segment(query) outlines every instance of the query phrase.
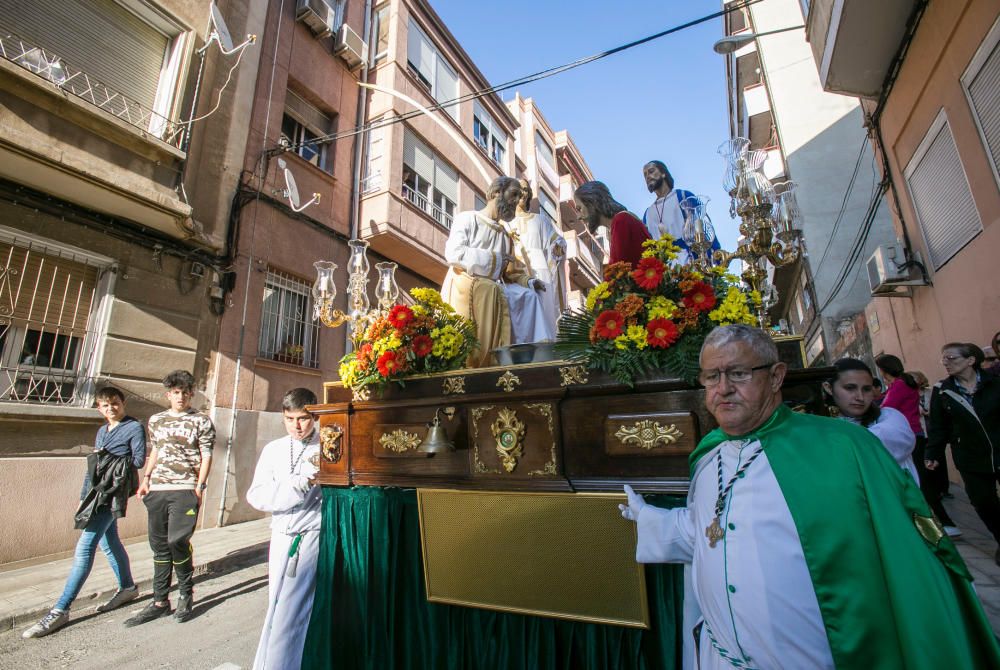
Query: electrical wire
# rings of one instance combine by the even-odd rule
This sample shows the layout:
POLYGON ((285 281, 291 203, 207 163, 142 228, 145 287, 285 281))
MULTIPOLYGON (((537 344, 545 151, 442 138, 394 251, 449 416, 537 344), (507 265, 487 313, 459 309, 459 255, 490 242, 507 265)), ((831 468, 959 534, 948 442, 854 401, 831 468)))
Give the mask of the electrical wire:
MULTIPOLYGON (((442 110, 469 101, 554 76, 607 57, 724 16, 762 1, 763 0, 746 0, 745 2, 733 4, 724 9, 665 30, 565 64, 552 67, 499 84, 469 93, 447 101, 442 101, 428 107, 432 111, 442 110)), ((420 110, 404 114, 355 127, 347 130, 320 136, 298 143, 281 147, 279 151, 292 150, 311 145, 327 143, 398 123, 423 114, 420 110)))

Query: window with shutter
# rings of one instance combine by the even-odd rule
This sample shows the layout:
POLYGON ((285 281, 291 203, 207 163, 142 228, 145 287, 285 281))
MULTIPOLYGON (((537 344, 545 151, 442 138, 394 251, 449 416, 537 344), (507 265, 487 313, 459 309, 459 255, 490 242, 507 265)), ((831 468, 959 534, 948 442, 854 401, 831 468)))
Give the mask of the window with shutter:
POLYGON ((335 131, 335 121, 289 89, 287 92, 281 132, 282 138, 292 147, 294 152, 308 162, 329 173, 333 173, 333 142, 315 142, 317 138, 327 135, 335 131))
POLYGON ((477 101, 474 106, 474 112, 473 135, 476 142, 487 154, 494 163, 502 170, 506 170, 505 159, 506 154, 507 138, 492 117, 477 101))
POLYGON ((1000 20, 998 20, 977 51, 962 78, 962 82, 982 140, 986 149, 995 177, 1000 185, 1000 20))
POLYGON ((164 116, 170 116, 176 72, 173 55, 181 30, 157 12, 153 13, 142 3, 110 0, 0 0, 0 9, 4 30, 42 49, 52 57, 56 57, 74 72, 84 72, 91 82, 102 84, 97 105, 120 117, 129 118, 136 113, 128 106, 130 101, 164 116))
POLYGON ((404 132, 403 174, 403 194, 406 199, 432 217, 441 225, 450 229, 456 208, 458 188, 458 173, 437 156, 407 128, 404 132))
POLYGON ((258 356, 285 363, 312 368, 318 368, 318 349, 319 325, 311 317, 313 311, 310 285, 305 281, 272 268, 268 268, 262 305, 258 356))
POLYGON ((93 314, 100 302, 99 291, 101 268, 82 256, 2 233, 0 237, 0 400, 62 404, 79 404, 83 402, 79 384, 89 375, 96 338, 93 314))
POLYGON ((984 229, 945 113, 942 109, 907 166, 904 173, 933 268, 938 270, 984 229))
MULTIPOLYGON (((408 41, 407 48, 409 69, 419 80, 438 103, 444 103, 457 99, 459 92, 457 74, 423 31, 422 31, 411 18, 408 25, 408 41)), ((458 104, 446 108, 447 113, 458 122, 458 104)))

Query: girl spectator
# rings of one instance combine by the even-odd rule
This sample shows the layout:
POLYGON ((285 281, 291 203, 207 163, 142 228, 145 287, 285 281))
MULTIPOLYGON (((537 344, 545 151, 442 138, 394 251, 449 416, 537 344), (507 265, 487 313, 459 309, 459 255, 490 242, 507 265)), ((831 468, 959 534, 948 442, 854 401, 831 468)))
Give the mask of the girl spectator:
POLYGON ((828 381, 823 383, 823 389, 832 399, 844 419, 865 427, 879 439, 904 471, 909 472, 915 482, 919 483, 919 476, 911 457, 915 443, 915 436, 907 420, 898 410, 891 408, 881 408, 874 403, 874 377, 866 364, 856 359, 844 358, 834 364, 835 375, 828 381))

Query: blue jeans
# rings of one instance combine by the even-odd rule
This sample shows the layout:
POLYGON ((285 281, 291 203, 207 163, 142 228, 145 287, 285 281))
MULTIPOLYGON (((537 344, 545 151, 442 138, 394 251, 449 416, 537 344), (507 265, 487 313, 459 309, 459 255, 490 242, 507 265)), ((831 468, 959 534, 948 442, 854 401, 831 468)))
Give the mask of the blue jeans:
POLYGON ((119 587, 123 589, 134 586, 127 553, 119 538, 117 528, 117 519, 108 508, 94 513, 82 533, 75 550, 74 561, 62 595, 54 609, 68 610, 82 588, 93 566, 97 546, 104 552, 113 571, 118 579, 119 587))

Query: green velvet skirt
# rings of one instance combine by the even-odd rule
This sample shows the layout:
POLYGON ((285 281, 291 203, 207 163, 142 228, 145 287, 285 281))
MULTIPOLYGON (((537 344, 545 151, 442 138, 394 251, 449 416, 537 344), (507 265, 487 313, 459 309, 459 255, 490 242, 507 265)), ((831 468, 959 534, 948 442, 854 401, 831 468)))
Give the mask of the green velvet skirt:
MULTIPOLYGON (((496 612, 474 608, 428 603, 425 598, 416 494, 415 490, 371 487, 323 488, 323 520, 315 599, 302 663, 304 669, 494 669, 503 670, 668 669, 681 668, 683 575, 680 565, 646 566, 646 577, 651 627, 647 630, 496 612)), ((682 497, 654 495, 647 500, 665 508, 683 504, 682 497)))

